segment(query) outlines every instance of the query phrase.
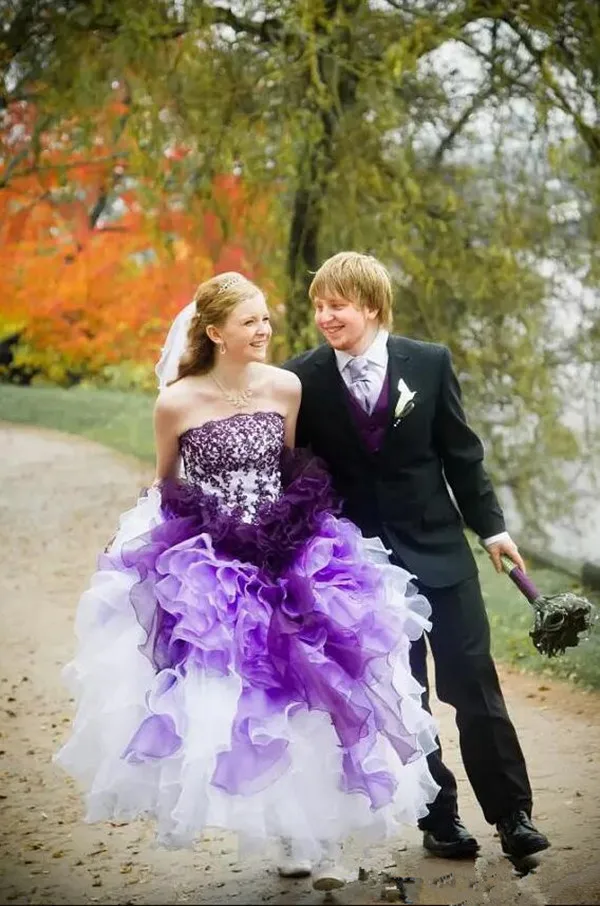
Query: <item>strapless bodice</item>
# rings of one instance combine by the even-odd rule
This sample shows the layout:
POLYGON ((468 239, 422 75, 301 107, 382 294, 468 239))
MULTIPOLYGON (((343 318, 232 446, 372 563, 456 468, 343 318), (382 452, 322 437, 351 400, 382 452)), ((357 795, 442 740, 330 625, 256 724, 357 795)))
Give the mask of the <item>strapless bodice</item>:
POLYGON ((275 411, 261 411, 253 413, 238 413, 222 419, 208 421, 199 426, 186 430, 179 439, 186 480, 200 487, 205 493, 214 495, 228 512, 237 511, 245 522, 252 522, 260 505, 277 500, 282 490, 280 465, 284 442, 284 417, 275 411))

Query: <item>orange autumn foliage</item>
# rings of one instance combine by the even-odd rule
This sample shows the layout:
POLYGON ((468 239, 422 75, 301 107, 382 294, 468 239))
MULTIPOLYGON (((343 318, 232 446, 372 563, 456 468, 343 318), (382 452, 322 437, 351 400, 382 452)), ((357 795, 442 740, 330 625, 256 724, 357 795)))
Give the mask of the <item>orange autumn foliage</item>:
MULTIPOLYGON (((133 367, 138 383, 153 385, 152 369, 171 319, 188 302, 198 282, 221 270, 240 270, 257 280, 260 276, 247 248, 246 237, 255 224, 265 224, 266 203, 253 201, 239 178, 232 176, 216 179, 213 190, 219 216, 193 202, 183 211, 169 196, 144 204, 143 184, 128 173, 127 148, 107 144, 100 128, 92 149, 77 150, 76 124, 62 125, 60 133, 44 134, 41 150, 35 158, 30 150, 34 117, 27 105, 20 105, 5 121, 0 140, 0 161, 4 163, 5 184, 0 186, 0 339, 19 335, 13 350, 14 364, 59 384, 82 379, 108 380, 116 368, 133 367), (112 205, 101 207, 105 194, 109 192, 112 205)), ((185 149, 165 157, 165 167, 185 149)))

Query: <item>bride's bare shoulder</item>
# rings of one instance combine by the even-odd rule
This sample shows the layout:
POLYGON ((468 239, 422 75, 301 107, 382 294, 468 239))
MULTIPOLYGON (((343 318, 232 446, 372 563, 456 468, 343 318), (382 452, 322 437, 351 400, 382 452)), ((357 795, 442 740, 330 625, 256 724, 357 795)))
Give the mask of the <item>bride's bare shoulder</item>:
POLYGON ((185 377, 170 384, 159 392, 155 405, 155 411, 160 414, 177 413, 186 408, 191 402, 196 401, 200 402, 203 395, 208 393, 208 387, 203 377, 191 376, 185 377))
POLYGON ((265 382, 275 393, 293 397, 300 396, 301 390, 301 384, 299 379, 296 374, 276 366, 264 364, 260 366, 263 371, 263 378, 265 382))

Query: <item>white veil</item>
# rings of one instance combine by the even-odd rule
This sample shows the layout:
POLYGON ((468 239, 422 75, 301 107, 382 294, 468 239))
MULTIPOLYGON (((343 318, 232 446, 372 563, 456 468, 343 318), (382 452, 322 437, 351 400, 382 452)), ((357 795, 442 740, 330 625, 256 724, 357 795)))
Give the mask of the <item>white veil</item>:
POLYGON ((160 358, 154 369, 158 379, 158 386, 161 390, 176 377, 179 363, 186 347, 188 329, 196 308, 194 300, 177 314, 168 332, 165 343, 162 349, 160 358))

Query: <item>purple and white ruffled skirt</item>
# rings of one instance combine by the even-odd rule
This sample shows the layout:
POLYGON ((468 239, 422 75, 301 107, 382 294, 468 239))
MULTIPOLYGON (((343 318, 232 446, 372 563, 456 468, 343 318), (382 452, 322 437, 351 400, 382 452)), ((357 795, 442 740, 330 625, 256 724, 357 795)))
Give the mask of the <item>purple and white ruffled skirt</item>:
POLYGON ((438 790, 424 757, 435 749, 436 725, 421 705, 421 689, 409 670, 409 646, 429 628, 430 605, 416 590, 407 571, 392 565, 379 539, 364 539, 354 524, 335 515, 330 493, 316 470, 303 468, 288 484, 280 500, 264 509, 251 525, 219 510, 209 496, 182 481, 151 489, 121 518, 119 530, 79 603, 76 620, 77 653, 63 673, 77 704, 71 735, 54 759, 84 786, 88 822, 149 816, 156 819, 159 843, 169 846, 187 846, 206 829, 228 829, 253 842, 286 836, 316 859, 323 845, 339 842, 352 833, 373 839, 390 838, 425 815, 438 790))

